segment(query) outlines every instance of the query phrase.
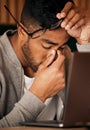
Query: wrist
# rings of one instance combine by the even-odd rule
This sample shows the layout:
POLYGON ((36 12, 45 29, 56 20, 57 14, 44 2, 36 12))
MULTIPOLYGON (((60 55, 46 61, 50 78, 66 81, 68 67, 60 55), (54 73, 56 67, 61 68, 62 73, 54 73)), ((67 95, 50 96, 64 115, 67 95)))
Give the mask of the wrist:
POLYGON ((78 44, 82 45, 85 44, 90 43, 90 39, 77 39, 78 44))
POLYGON ((37 91, 39 90, 33 89, 32 87, 28 90, 32 93, 44 103, 46 99, 44 96, 42 96, 41 92, 37 91))
POLYGON ((81 28, 81 32, 80 37, 77 38, 77 40, 79 44, 83 44, 90 43, 90 23, 88 23, 85 25, 86 26, 81 28))

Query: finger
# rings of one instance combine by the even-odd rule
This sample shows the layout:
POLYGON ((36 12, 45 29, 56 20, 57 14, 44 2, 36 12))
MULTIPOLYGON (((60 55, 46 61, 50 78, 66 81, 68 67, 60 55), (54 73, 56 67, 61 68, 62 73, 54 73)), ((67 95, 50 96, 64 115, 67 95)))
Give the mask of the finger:
MULTIPOLYGON (((59 61, 60 59, 59 63, 60 63, 59 66, 59 70, 63 72, 63 74, 65 74, 65 56, 62 52, 62 58, 60 57, 59 61), (62 62, 60 62, 60 61, 61 61, 62 62)), ((64 76, 65 76, 66 75, 64 75, 64 76)))
POLYGON ((39 69, 42 69, 48 67, 53 61, 55 57, 56 53, 56 51, 54 50, 52 50, 49 55, 48 55, 46 60, 40 65, 39 69))
POLYGON ((67 2, 63 9, 62 10, 60 14, 59 12, 56 16, 58 19, 65 18, 65 17, 68 13, 71 8, 72 8, 73 4, 72 2, 67 2))
POLYGON ((76 23, 71 29, 75 30, 76 29, 84 25, 85 24, 85 20, 83 19, 82 19, 76 23))
POLYGON ((61 26, 63 29, 74 16, 75 14, 76 13, 74 9, 70 10, 70 11, 61 24, 61 26))
POLYGON ((53 66, 57 68, 60 68, 64 62, 65 58, 65 56, 59 51, 57 51, 57 56, 56 60, 52 63, 52 67, 53 66))
POLYGON ((63 12, 61 13, 57 13, 56 16, 59 20, 60 19, 65 18, 66 14, 63 12))
POLYGON ((72 28, 76 23, 82 19, 78 13, 76 13, 74 17, 69 21, 65 27, 66 30, 68 30, 72 28))

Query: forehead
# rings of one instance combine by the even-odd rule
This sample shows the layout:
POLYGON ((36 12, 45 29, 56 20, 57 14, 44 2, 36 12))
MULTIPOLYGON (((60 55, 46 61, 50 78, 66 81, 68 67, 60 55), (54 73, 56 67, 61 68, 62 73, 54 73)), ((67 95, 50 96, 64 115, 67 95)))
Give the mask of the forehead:
POLYGON ((69 40, 70 36, 68 34, 65 30, 66 29, 59 28, 61 29, 54 30, 52 31, 48 30, 40 37, 46 39, 47 39, 58 44, 59 45, 61 45, 65 43, 69 40))

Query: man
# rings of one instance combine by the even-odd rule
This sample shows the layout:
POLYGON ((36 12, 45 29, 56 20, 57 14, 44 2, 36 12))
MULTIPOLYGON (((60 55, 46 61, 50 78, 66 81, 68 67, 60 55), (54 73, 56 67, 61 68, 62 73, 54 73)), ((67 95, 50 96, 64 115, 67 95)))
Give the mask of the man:
POLYGON ((3 36, 1 36, 0 43, 0 127, 4 127, 15 126, 20 125, 20 122, 28 121, 33 120, 52 120, 56 117, 58 121, 61 116, 64 99, 63 98, 64 92, 63 90, 65 86, 65 55, 67 51, 65 45, 71 36, 75 37, 80 44, 82 43, 81 35, 83 30, 81 28, 84 24, 84 18, 77 13, 73 7, 73 5, 70 1, 66 4, 67 0, 63 0, 61 3, 59 0, 47 1, 49 0, 25 0, 25 4, 21 16, 21 21, 18 25, 17 31, 12 31, 5 32, 3 36), (29 79, 29 83, 28 81, 24 79, 29 79), (63 51, 64 47, 66 51, 63 51))

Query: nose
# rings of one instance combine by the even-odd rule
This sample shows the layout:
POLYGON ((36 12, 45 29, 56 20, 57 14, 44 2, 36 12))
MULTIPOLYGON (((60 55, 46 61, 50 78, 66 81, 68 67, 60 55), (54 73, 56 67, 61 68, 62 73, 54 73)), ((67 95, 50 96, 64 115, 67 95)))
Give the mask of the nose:
POLYGON ((56 51, 60 50, 58 51, 62 52, 64 48, 60 46, 58 47, 54 47, 54 50, 56 51))
POLYGON ((56 55, 58 50, 59 51, 61 51, 59 52, 63 54, 63 50, 64 48, 60 46, 54 46, 53 48, 49 50, 48 55, 52 52, 50 51, 55 51, 56 55))

